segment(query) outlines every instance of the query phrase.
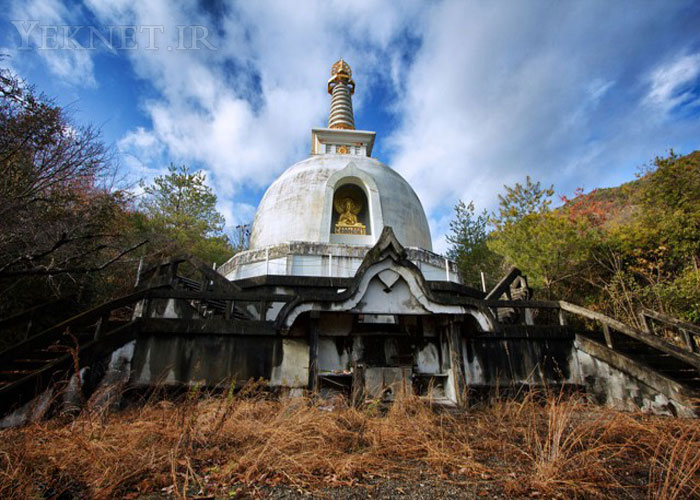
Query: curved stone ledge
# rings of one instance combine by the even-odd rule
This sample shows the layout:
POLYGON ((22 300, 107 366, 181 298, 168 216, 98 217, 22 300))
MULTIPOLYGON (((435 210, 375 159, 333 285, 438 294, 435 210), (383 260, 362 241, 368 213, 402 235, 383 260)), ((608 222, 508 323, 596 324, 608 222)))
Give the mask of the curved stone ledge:
MULTIPOLYGON (((318 243, 295 241, 241 252, 217 268, 218 272, 230 280, 240 279, 268 274, 290 275, 350 277, 354 275, 371 246, 361 246, 332 243, 318 243)), ((456 263, 438 254, 423 249, 415 248, 405 248, 408 259, 421 269, 426 279, 433 281, 446 281, 461 283, 456 263)))

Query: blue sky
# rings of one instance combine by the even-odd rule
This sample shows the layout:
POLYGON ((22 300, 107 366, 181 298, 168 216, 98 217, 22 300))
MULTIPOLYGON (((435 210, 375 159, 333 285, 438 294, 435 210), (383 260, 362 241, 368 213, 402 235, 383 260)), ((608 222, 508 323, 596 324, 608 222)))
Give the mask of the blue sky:
POLYGON ((579 185, 587 190, 632 180, 639 167, 672 148, 684 154, 700 147, 700 3, 692 1, 409 1, 319 1, 173 2, 165 0, 87 0, 83 2, 25 0, 6 2, 0 17, 0 52, 7 54, 2 63, 68 108, 78 123, 98 125, 131 183, 160 174, 171 161, 206 170, 229 226, 251 221, 263 191, 286 167, 308 156, 311 127, 326 125, 329 100, 325 87, 330 66, 340 55, 352 65, 357 86, 354 102, 358 128, 378 131, 375 156, 402 174, 415 188, 428 214, 436 250, 441 251, 456 200, 474 200, 478 208, 494 209, 503 185, 522 181, 528 174, 568 195, 579 185))

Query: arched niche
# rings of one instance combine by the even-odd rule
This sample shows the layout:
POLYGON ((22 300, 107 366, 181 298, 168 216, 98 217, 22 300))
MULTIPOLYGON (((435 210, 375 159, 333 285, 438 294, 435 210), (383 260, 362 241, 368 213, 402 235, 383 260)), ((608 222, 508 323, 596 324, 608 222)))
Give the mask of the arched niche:
POLYGON ((321 241, 337 243, 364 245, 373 245, 383 227, 383 220, 381 203, 377 186, 372 176, 356 166, 353 162, 349 162, 346 167, 334 173, 327 181, 323 215, 321 222, 321 241), (362 235, 348 234, 338 234, 334 232, 337 216, 333 201, 338 189, 351 185, 353 185, 360 189, 366 198, 366 206, 363 210, 362 217, 366 216, 366 234, 362 235))
POLYGON ((358 183, 350 182, 346 179, 347 182, 343 183, 336 187, 333 194, 333 198, 331 220, 331 234, 343 234, 353 236, 372 235, 372 223, 370 215, 370 207, 368 198, 364 189, 358 183))

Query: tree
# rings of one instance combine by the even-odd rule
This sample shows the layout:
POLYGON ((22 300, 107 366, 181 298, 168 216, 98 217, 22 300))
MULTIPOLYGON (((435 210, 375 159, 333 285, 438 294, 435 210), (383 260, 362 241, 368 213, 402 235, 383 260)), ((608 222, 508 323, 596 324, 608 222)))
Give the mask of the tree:
POLYGON ((681 157, 671 151, 668 157, 658 157, 635 184, 636 188, 631 199, 634 206, 634 215, 622 221, 607 232, 607 241, 620 263, 620 267, 609 282, 618 284, 614 287, 609 285, 605 288, 612 302, 619 304, 618 309, 634 319, 634 312, 640 305, 672 314, 682 316, 691 321, 700 322, 700 203, 700 151, 681 157))
POLYGON ((545 190, 528 178, 525 184, 510 188, 500 197, 501 207, 492 219, 497 230, 491 233, 488 244, 491 249, 502 255, 529 275, 534 286, 543 288, 550 295, 588 305, 633 325, 638 321, 637 312, 640 307, 651 308, 700 323, 700 203, 700 151, 681 157, 672 152, 669 156, 656 158, 652 166, 645 169, 639 179, 619 187, 593 191, 587 194, 579 188, 572 199, 561 197, 565 204, 555 210, 550 210, 551 189, 545 190))
POLYGON ((654 167, 650 168, 643 177, 639 194, 639 201, 644 211, 645 226, 655 229, 657 240, 662 242, 666 247, 665 255, 674 266, 692 265, 697 269, 700 264, 700 151, 681 157, 671 151, 667 158, 657 157, 654 162, 654 167))
POLYGON ((554 295, 566 297, 563 288, 566 283, 578 278, 588 258, 592 241, 590 232, 578 226, 560 213, 542 213, 528 214, 517 222, 510 224, 499 231, 492 233, 488 244, 491 249, 501 255, 524 272, 530 279, 530 283, 537 288, 543 288, 549 297, 554 295))
POLYGON ((233 248, 235 253, 241 252, 249 249, 251 229, 251 224, 240 224, 235 227, 235 232, 232 233, 232 237, 231 239, 233 248))
POLYGON ((491 219, 496 229, 490 236, 488 243, 489 248, 523 271, 530 279, 530 283, 535 287, 544 288, 548 296, 555 294, 555 286, 561 291, 561 285, 577 277, 587 260, 592 236, 589 227, 583 219, 572 221, 563 213, 550 211, 551 199, 554 193, 553 187, 542 189, 540 182, 533 183, 528 175, 525 185, 518 183, 513 187, 505 186, 506 195, 499 195, 499 206, 498 215, 494 214, 491 219))
POLYGON ((488 234, 487 227, 489 220, 488 214, 486 210, 479 214, 476 213, 473 201, 467 204, 460 200, 454 208, 455 217, 450 223, 450 233, 446 238, 451 247, 448 251, 448 256, 457 262, 464 283, 481 288, 481 272, 485 274, 489 285, 495 284, 500 275, 502 259, 487 246, 488 234))
POLYGON ((497 229, 501 229, 510 224, 516 223, 526 216, 533 214, 542 214, 550 211, 551 199, 554 193, 553 185, 545 189, 541 188, 541 182, 533 183, 529 175, 524 186, 517 182, 514 187, 504 186, 507 194, 498 196, 499 202, 499 207, 498 216, 494 215, 491 219, 491 221, 497 229))
POLYGON ((0 72, 0 210, 0 296, 3 300, 0 315, 56 296, 84 292, 95 285, 104 270, 144 242, 128 243, 121 225, 130 199, 126 192, 112 189, 109 182, 115 172, 98 131, 91 127, 81 127, 71 123, 64 110, 7 71, 0 72))
POLYGON ((234 253, 227 237, 223 234, 224 218, 216 209, 216 196, 206 184, 206 176, 202 171, 192 172, 185 165, 178 167, 171 164, 168 169, 168 174, 156 177, 151 185, 142 184, 144 195, 141 205, 145 218, 141 223, 153 244, 150 252, 163 256, 184 253, 192 254, 208 262, 222 263, 234 253))

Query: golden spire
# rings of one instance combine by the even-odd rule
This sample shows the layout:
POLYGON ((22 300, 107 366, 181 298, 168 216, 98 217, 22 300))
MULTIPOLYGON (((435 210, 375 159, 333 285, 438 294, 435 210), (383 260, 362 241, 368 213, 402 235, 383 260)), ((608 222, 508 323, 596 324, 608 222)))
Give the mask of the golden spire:
POLYGON ((331 104, 329 117, 328 128, 335 129, 355 129, 351 97, 354 93, 355 87, 350 66, 341 58, 331 66, 331 77, 328 81, 328 91, 331 96, 331 104))

